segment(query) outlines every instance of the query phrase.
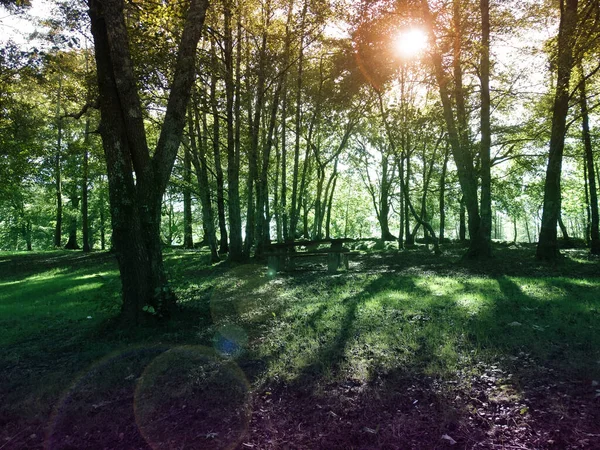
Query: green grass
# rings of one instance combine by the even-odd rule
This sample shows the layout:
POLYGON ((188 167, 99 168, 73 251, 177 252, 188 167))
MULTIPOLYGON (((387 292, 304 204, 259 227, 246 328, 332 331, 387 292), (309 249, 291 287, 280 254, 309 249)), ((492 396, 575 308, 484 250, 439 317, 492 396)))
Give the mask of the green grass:
POLYGON ((452 380, 461 373, 477 371, 481 365, 497 365, 512 376, 515 387, 550 370, 556 379, 600 380, 600 277, 596 276, 599 261, 589 260, 584 252, 572 252, 558 267, 533 263, 531 249, 516 251, 498 249, 496 259, 488 264, 457 264, 452 254, 439 259, 417 252, 385 256, 370 255, 348 272, 329 277, 323 269, 269 277, 263 264, 232 266, 224 264, 209 266, 206 253, 169 252, 165 261, 183 311, 168 323, 125 330, 113 324, 118 311, 120 282, 112 255, 101 253, 52 252, 24 254, 0 253, 0 394, 5 422, 45 423, 70 388, 96 383, 110 389, 134 375, 139 376, 163 350, 184 345, 199 349, 206 358, 234 360, 255 390, 277 383, 317 392, 329 384, 348 380, 370 384, 381 378, 429 377, 452 380), (109 375, 98 378, 102 369, 109 375))

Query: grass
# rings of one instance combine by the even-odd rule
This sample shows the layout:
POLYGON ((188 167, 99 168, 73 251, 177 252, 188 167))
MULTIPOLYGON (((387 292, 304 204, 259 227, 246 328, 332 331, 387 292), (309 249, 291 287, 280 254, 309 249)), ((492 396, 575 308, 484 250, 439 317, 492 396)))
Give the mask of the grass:
MULTIPOLYGON (((481 405, 505 400, 515 407, 517 420, 525 420, 540 384, 569 384, 569 395, 595 405, 595 381, 600 380, 600 282, 598 263, 581 251, 572 251, 556 267, 534 263, 532 248, 497 249, 494 261, 482 264, 457 263, 454 252, 438 259, 417 250, 400 253, 369 253, 353 263, 350 272, 329 276, 323 268, 311 264, 293 274, 267 276, 265 264, 211 266, 205 253, 174 251, 166 254, 166 264, 183 311, 167 324, 129 329, 113 326, 118 309, 120 284, 113 256, 104 253, 52 252, 23 254, 0 253, 0 394, 3 401, 0 411, 0 448, 70 448, 102 446, 143 449, 146 441, 178 446, 177 436, 184 436, 191 448, 223 448, 245 442, 265 449, 263 412, 275 407, 270 397, 303 394, 319 402, 331 401, 333 417, 354 409, 331 399, 336 389, 359 389, 385 415, 393 408, 414 412, 413 401, 427 402, 431 422, 420 421, 424 433, 435 427, 435 439, 428 443, 405 433, 399 442, 422 442, 422 448, 435 448, 442 433, 452 433, 464 448, 470 448, 467 438, 460 440, 462 430, 469 430, 468 416, 480 417, 481 405), (114 420, 114 405, 134 403, 120 419, 114 420), (449 396, 480 396, 484 391, 486 400, 451 401, 449 396), (84 426, 73 421, 84 411, 91 417, 84 426), (195 407, 196 414, 181 413, 195 407)), ((380 417, 380 427, 364 425, 326 445, 335 449, 345 439, 382 449, 399 418, 380 417)), ((296 436, 295 448, 315 448, 314 439, 305 434, 296 436)), ((283 428, 293 414, 296 405, 278 413, 283 428)), ((357 410, 366 411, 365 397, 357 410)), ((546 434, 547 441, 556 441, 549 430, 546 434)), ((546 417, 537 424, 552 423, 546 417)), ((588 435, 597 432, 590 424, 588 435)))

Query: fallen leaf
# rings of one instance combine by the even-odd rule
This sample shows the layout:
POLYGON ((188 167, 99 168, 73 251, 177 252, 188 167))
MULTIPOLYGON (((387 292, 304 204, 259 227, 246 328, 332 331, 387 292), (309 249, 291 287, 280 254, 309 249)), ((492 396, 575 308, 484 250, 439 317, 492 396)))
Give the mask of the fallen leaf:
POLYGON ((453 438, 446 434, 443 434, 441 437, 441 439, 447 441, 450 445, 454 445, 458 442, 453 439, 453 438))

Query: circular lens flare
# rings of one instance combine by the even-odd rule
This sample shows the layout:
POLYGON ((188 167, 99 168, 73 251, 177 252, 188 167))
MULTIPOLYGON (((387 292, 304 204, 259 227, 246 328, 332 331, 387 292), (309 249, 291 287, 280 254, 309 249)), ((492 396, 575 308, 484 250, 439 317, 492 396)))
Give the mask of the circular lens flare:
POLYGON ((394 41, 394 44, 396 52, 400 57, 408 59, 417 57, 424 53, 428 44, 428 38, 426 32, 419 28, 413 28, 404 30, 397 34, 394 41))

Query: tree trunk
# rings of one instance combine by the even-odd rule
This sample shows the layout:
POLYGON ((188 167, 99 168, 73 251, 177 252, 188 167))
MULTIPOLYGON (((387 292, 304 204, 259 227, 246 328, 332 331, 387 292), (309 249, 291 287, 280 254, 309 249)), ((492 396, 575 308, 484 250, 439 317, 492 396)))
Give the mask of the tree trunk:
POLYGON ((330 231, 331 220, 333 201, 334 192, 336 187, 337 177, 337 173, 335 177, 334 177, 332 186, 331 191, 329 195, 329 199, 327 207, 326 225, 325 227, 326 231, 325 238, 329 239, 331 234, 330 231))
MULTIPOLYGON (((481 219, 480 220, 477 190, 477 179, 472 156, 469 146, 467 117, 464 108, 464 95, 461 83, 462 71, 460 57, 461 47, 461 21, 458 0, 455 0, 454 19, 455 24, 454 57, 453 65, 455 82, 454 99, 457 106, 456 119, 453 111, 449 78, 445 72, 441 50, 434 45, 431 54, 435 76, 438 84, 448 136, 457 171, 466 210, 468 214, 468 225, 470 240, 469 248, 465 256, 469 258, 475 258, 486 256, 479 231, 481 219)), ((430 31, 430 42, 437 42, 434 30, 434 20, 427 0, 422 1, 425 22, 430 31)))
POLYGON ((54 166, 56 205, 56 220, 54 236, 54 247, 59 249, 62 245, 62 225, 63 213, 62 190, 62 176, 61 169, 62 147, 62 119, 60 114, 62 89, 62 71, 59 75, 59 83, 57 97, 56 113, 57 135, 57 142, 54 166))
POLYGON ((557 222, 562 234, 563 239, 566 245, 567 246, 571 246, 571 242, 570 237, 568 233, 568 231, 562 219, 562 215, 559 215, 557 222))
POLYGON ((113 230, 113 242, 121 276, 123 301, 122 306, 122 318, 128 324, 140 322, 144 317, 144 311, 154 312, 159 317, 168 317, 175 304, 176 298, 168 284, 163 265, 160 235, 161 203, 179 147, 185 122, 185 114, 195 73, 195 58, 208 4, 208 0, 192 0, 188 11, 180 43, 164 119, 155 152, 151 158, 147 143, 141 104, 132 60, 129 50, 129 38, 124 16, 124 0, 89 0, 89 10, 95 49, 101 122, 100 128, 107 165, 110 205, 113 230))
POLYGON ((219 108, 217 103, 216 92, 216 85, 217 81, 216 74, 217 69, 216 46, 213 40, 211 49, 213 64, 213 71, 211 75, 210 92, 210 106, 212 111, 213 121, 213 150, 217 189, 217 213, 220 237, 219 242, 219 253, 223 254, 228 252, 228 236, 226 224, 225 211, 224 182, 224 175, 222 167, 221 156, 219 108))
POLYGON ((447 168, 449 153, 449 147, 447 143, 446 143, 442 168, 440 179, 439 192, 439 203, 440 223, 439 240, 443 245, 445 234, 445 220, 446 216, 445 211, 445 200, 446 178, 447 168))
POLYGON ((479 256, 484 257, 491 257, 491 221, 492 214, 491 201, 491 163, 490 159, 491 139, 490 110, 490 88, 489 84, 490 72, 489 47, 490 47, 490 33, 489 0, 480 0, 480 7, 482 19, 481 66, 480 70, 481 74, 481 142, 480 148, 481 168, 481 218, 479 244, 479 256))
MULTIPOLYGON (((252 247, 260 236, 256 236, 257 219, 257 215, 263 213, 256 209, 259 198, 255 198, 255 185, 258 181, 259 173, 258 158, 259 160, 259 148, 262 112, 265 102, 265 96, 267 45, 268 38, 267 31, 270 15, 270 0, 266 6, 269 11, 267 15, 267 22, 261 38, 261 44, 259 52, 259 60, 257 72, 256 91, 255 103, 252 106, 252 100, 249 100, 248 116, 250 133, 250 143, 248 153, 248 160, 247 197, 246 232, 243 251, 245 259, 249 257, 252 247)), ((246 82, 250 82, 249 75, 246 82)), ((256 186, 258 191, 261 186, 256 186)))
MULTIPOLYGON (((186 145, 184 148, 184 167, 183 180, 184 184, 183 189, 183 204, 184 236, 183 245, 185 249, 192 249, 194 244, 193 243, 192 218, 191 191, 191 157, 189 149, 186 145)), ((192 135, 190 139, 194 139, 192 135)))
MULTIPOLYGON (((589 188, 589 200, 591 217, 590 228, 590 252, 596 255, 600 254, 599 212, 594 161, 594 157, 591 139, 589 123, 589 118, 587 102, 585 77, 580 88, 580 105, 582 117, 582 136, 584 144, 585 154, 585 163, 587 179, 587 183, 589 188)), ((582 75, 584 78, 583 70, 582 75)))
POLYGON ((99 213, 100 217, 100 238, 101 250, 106 250, 106 215, 105 208, 106 198, 105 193, 103 188, 100 197, 100 209, 99 213))
POLYGON ((466 242, 466 210, 465 206, 464 197, 461 197, 460 201, 459 220, 459 241, 463 243, 466 242))
MULTIPOLYGON (((292 241, 296 239, 300 205, 298 199, 299 164, 302 112, 302 96, 303 74, 304 52, 304 44, 305 34, 301 32, 299 47, 298 68, 296 87, 295 135, 294 158, 291 205, 290 214, 290 226, 289 237, 292 241)), ((300 29, 304 28, 305 21, 308 5, 308 0, 305 0, 300 21, 300 29)))
POLYGON ((557 224, 561 209, 561 174, 566 128, 566 119, 569 107, 569 87, 573 63, 573 44, 576 33, 578 0, 560 0, 561 14, 558 36, 557 74, 557 83, 554 101, 549 156, 545 182, 542 221, 536 255, 539 260, 554 260, 560 255, 557 243, 557 224))
POLYGON ((235 84, 233 78, 233 39, 231 27, 231 0, 225 1, 224 40, 225 80, 227 126, 227 151, 228 165, 227 169, 228 185, 228 204, 230 241, 228 259, 239 263, 243 258, 242 224, 241 217, 241 205, 239 189, 240 149, 240 119, 241 97, 240 91, 241 69, 242 35, 241 13, 237 16, 237 47, 235 67, 235 84))
POLYGON ((208 142, 206 138, 207 134, 205 112, 203 112, 202 129, 201 132, 200 115, 197 103, 196 101, 188 114, 188 125, 190 137, 190 143, 191 161, 194 166, 197 180, 202 211, 202 216, 205 244, 209 247, 211 254, 211 262, 214 263, 219 261, 215 231, 215 225, 211 197, 208 173, 208 167, 206 155, 208 142), (193 110, 193 119, 192 116, 192 108, 193 110))
POLYGON ((69 237, 67 242, 64 248, 66 249, 75 250, 80 248, 77 242, 77 214, 79 210, 79 197, 77 194, 76 187, 75 185, 70 199, 71 203, 71 216, 69 219, 69 237))
POLYGON ((89 230, 89 210, 88 205, 89 183, 89 165, 90 121, 89 116, 86 119, 85 128, 84 147, 81 190, 82 188, 82 203, 81 207, 82 219, 82 229, 83 253, 91 252, 89 230))

